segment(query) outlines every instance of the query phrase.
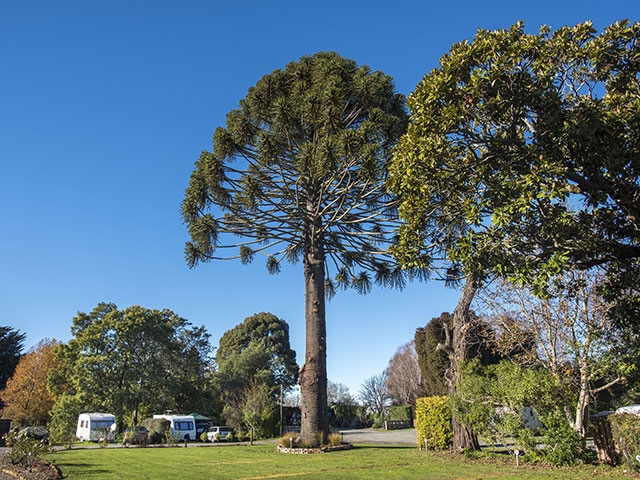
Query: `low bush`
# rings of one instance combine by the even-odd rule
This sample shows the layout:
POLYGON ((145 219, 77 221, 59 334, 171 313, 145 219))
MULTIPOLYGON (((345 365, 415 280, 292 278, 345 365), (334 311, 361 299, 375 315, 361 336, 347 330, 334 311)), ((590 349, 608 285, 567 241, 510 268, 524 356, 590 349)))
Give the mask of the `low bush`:
POLYGON ((544 458, 548 463, 558 466, 574 466, 584 461, 586 450, 585 441, 572 429, 562 411, 557 410, 548 414, 543 417, 543 422, 545 426, 542 430, 545 445, 544 454, 544 458))
POLYGON ((142 426, 146 427, 148 431, 149 444, 160 444, 167 443, 168 436, 171 436, 171 443, 175 443, 171 434, 170 423, 167 419, 160 419, 148 418, 142 421, 142 426))
POLYGON ((640 417, 633 414, 616 414, 614 415, 609 415, 608 419, 611 426, 611 432, 616 444, 617 449, 621 454, 626 465, 633 468, 634 470, 638 470, 638 462, 635 457, 640 455, 640 417))
POLYGON ((418 440, 418 444, 421 448, 425 447, 424 442, 427 442, 426 448, 437 450, 444 450, 448 448, 452 440, 451 413, 449 397, 443 396, 435 396, 431 397, 419 398, 416 401, 416 431, 418 440))
POLYGON ((20 435, 16 432, 8 432, 5 436, 6 445, 9 447, 8 454, 10 462, 15 465, 30 469, 41 464, 47 464, 42 457, 47 454, 53 453, 54 451, 49 443, 22 435, 20 435))

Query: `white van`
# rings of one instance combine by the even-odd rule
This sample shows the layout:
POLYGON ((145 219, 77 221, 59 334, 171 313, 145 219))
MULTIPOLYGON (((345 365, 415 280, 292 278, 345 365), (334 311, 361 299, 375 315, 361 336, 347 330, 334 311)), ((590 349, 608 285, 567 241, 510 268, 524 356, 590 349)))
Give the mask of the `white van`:
POLYGON ((101 441, 106 437, 107 441, 114 441, 115 435, 116 420, 114 414, 104 413, 84 413, 79 415, 76 433, 76 437, 82 441, 101 441))
POLYGON ((173 435, 178 441, 187 440, 196 440, 197 438, 195 418, 191 415, 154 415, 153 419, 165 419, 169 421, 171 430, 173 435))

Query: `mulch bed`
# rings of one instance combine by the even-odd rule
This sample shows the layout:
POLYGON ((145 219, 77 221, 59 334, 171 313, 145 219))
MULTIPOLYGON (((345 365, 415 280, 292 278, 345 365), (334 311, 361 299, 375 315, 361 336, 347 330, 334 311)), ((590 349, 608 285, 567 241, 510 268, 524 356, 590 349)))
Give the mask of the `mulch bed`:
POLYGON ((283 447, 279 444, 277 447, 278 452, 282 453, 293 454, 304 454, 325 453, 334 451, 347 450, 352 448, 352 444, 344 443, 339 445, 333 446, 326 446, 315 448, 291 448, 283 447))
POLYGON ((7 454, 4 455, 0 456, 0 478, 12 479, 13 478, 23 480, 54 480, 63 478, 62 473, 56 466, 47 462, 41 461, 35 462, 29 469, 20 465, 12 464, 9 459, 7 454))

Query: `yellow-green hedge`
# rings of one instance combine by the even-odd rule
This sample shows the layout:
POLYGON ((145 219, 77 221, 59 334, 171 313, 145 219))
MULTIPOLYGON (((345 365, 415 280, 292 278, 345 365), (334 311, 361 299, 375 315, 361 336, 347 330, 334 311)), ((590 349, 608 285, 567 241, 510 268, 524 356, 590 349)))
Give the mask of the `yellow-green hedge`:
POLYGON ((420 448, 424 448, 425 438, 427 441, 427 448, 431 450, 443 450, 448 449, 452 440, 451 413, 449 397, 443 396, 434 396, 432 397, 418 398, 416 401, 416 423, 417 443, 420 448))

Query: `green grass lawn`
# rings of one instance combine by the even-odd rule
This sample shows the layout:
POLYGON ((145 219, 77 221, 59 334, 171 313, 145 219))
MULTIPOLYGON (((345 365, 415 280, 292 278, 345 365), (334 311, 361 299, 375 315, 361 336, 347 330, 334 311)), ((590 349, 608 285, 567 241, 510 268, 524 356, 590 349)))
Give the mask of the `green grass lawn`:
POLYGON ((453 479, 603 479, 631 478, 620 469, 611 469, 607 467, 586 466, 568 469, 558 469, 527 465, 516 466, 509 459, 497 460, 466 459, 459 456, 439 455, 418 451, 415 447, 382 445, 358 446, 346 451, 307 455, 295 455, 278 453, 274 443, 250 446, 222 446, 179 448, 134 448, 78 449, 59 451, 49 458, 61 468, 66 479, 254 479, 293 478, 316 479, 453 479))

